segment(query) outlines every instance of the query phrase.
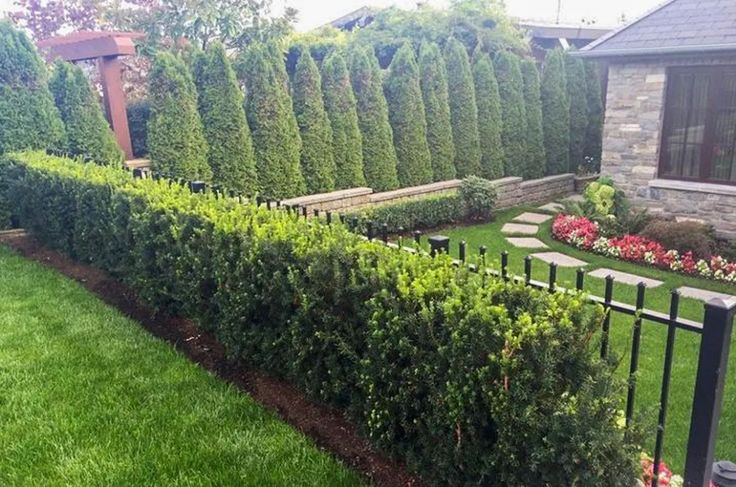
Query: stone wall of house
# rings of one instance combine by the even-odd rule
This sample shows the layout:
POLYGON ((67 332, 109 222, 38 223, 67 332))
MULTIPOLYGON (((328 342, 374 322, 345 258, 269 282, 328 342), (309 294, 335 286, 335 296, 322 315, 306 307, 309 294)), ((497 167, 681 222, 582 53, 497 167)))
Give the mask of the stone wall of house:
POLYGON ((616 185, 623 190, 635 206, 648 208, 650 212, 677 218, 705 221, 713 225, 721 236, 736 239, 736 187, 724 185, 695 183, 657 179, 667 68, 673 66, 713 64, 736 64, 736 56, 722 56, 708 59, 701 57, 695 58, 657 59, 612 63, 609 68, 601 173, 612 177, 616 185))

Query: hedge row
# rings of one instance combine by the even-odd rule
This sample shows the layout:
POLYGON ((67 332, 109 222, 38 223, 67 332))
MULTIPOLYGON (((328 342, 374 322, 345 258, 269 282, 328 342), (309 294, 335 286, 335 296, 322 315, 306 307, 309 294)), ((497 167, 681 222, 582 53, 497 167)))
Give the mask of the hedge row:
POLYGON ((345 409, 376 445, 404 459, 432 484, 633 486, 638 454, 617 424, 623 390, 609 365, 601 362, 593 339, 603 314, 601 307, 584 304, 582 295, 545 292, 453 267, 450 257, 431 258, 399 252, 364 240, 338 224, 328 226, 315 219, 300 220, 293 215, 210 195, 193 195, 183 187, 160 180, 135 180, 123 170, 73 162, 37 153, 13 154, 0 161, 0 175, 9 182, 9 200, 20 223, 46 244, 118 275, 156 308, 191 318, 216 335, 231 356, 288 378, 313 395, 345 409))

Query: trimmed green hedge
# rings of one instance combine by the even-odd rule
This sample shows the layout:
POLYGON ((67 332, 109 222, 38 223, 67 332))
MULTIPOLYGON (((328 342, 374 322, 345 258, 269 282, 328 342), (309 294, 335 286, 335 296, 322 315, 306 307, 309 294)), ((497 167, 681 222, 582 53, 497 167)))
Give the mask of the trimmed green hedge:
POLYGON ((0 162, 0 175, 11 180, 9 194, 20 222, 44 243, 120 276, 154 307, 191 318, 215 334, 231 356, 287 378, 310 393, 345 409, 376 445, 401 458, 435 485, 633 485, 638 463, 638 449, 624 440, 624 432, 617 424, 624 390, 610 366, 600 361, 595 335, 604 312, 600 306, 587 305, 578 293, 551 293, 456 268, 448 256, 429 259, 365 241, 339 224, 329 225, 211 195, 196 195, 166 181, 136 180, 122 170, 73 162, 37 153, 11 155, 0 162))
POLYGON ((444 225, 462 222, 465 218, 465 210, 462 198, 455 192, 441 195, 409 200, 372 207, 346 215, 349 221, 354 217, 358 217, 358 226, 356 230, 365 234, 367 221, 373 221, 377 232, 381 230, 381 225, 387 224, 389 233, 396 233, 403 231, 432 228, 444 225))

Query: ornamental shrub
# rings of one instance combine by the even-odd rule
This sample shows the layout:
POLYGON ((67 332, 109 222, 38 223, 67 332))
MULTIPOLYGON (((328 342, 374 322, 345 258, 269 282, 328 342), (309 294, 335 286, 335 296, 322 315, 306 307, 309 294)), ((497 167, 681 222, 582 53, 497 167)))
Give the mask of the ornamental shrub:
POLYGON ((0 20, 0 154, 7 151, 26 149, 41 149, 45 148, 66 149, 64 126, 47 86, 47 74, 44 63, 38 55, 33 45, 24 33, 15 29, 8 21, 0 20))
POLYGON ((488 54, 476 50, 473 59, 473 71, 478 112, 480 142, 481 152, 481 175, 489 180, 502 178, 504 174, 504 159, 501 138, 502 123, 500 98, 498 85, 492 63, 488 54))
POLYGON ((377 60, 371 51, 363 48, 355 48, 351 53, 350 73, 353 90, 356 96, 358 120, 362 138, 363 157, 365 178, 368 185, 376 191, 387 191, 400 187, 397 172, 397 156, 394 148, 392 131, 389 120, 388 109, 382 86, 382 76, 377 60))
POLYGON ((299 128, 302 142, 301 157, 301 170, 306 184, 307 192, 311 194, 331 192, 335 189, 335 175, 336 171, 332 145, 333 137, 329 119, 325 110, 322 94, 321 77, 317 66, 308 49, 304 48, 297 63, 292 86, 294 110, 299 128))
POLYGON ((148 155, 147 136, 147 126, 150 115, 150 102, 146 99, 130 102, 126 108, 130 135, 133 153, 135 157, 140 158, 148 155))
POLYGON ((455 162, 455 148, 453 144, 449 102, 447 72, 444 59, 438 46, 433 43, 423 43, 420 48, 418 61, 420 73, 420 80, 427 127, 427 140, 429 147, 434 181, 442 181, 454 179, 456 175, 455 162))
POLYGON ((271 198, 286 198, 301 195, 306 192, 306 186, 300 170, 300 161, 301 141, 288 88, 283 59, 275 45, 254 43, 245 52, 242 64, 247 91, 246 104, 246 114, 252 134, 256 158, 256 163, 259 186, 264 195, 271 198))
POLYGON ((460 223, 466 219, 466 211, 462 197, 458 194, 443 194, 416 199, 412 199, 371 207, 346 215, 349 221, 354 217, 358 217, 358 227, 354 229, 364 235, 366 231, 366 222, 373 221, 375 231, 380 233, 383 223, 387 225, 388 232, 392 233, 424 229, 431 229, 439 226, 460 223))
POLYGON ((501 103, 502 123, 501 137, 504 155, 504 176, 520 176, 528 179, 531 173, 527 151, 526 137, 527 139, 526 113, 524 103, 524 88, 519 59, 516 55, 503 51, 497 54, 494 60, 495 70, 498 82, 501 103))
POLYGON ((587 92, 585 68, 581 59, 566 54, 565 59, 565 72, 567 91, 570 108, 570 121, 569 172, 577 172, 578 167, 584 163, 583 159, 588 121, 588 115, 587 92))
POLYGON ((239 193, 254 194, 258 189, 253 143, 244 110, 244 99, 233 69, 222 44, 216 42, 210 45, 206 52, 201 52, 196 55, 192 68, 194 80, 198 93, 198 107, 209 149, 208 154, 208 162, 213 174, 213 181, 229 190, 233 190, 239 193))
POLYGON ((154 170, 167 176, 193 180, 197 179, 211 180, 212 172, 207 162, 208 147, 204 136, 202 124, 197 107, 197 94, 189 70, 182 60, 167 52, 160 52, 154 59, 149 78, 149 97, 151 105, 147 140, 152 166, 154 170))
POLYGON ((481 153, 478 123, 478 113, 472 72, 467 52, 463 44, 455 38, 450 38, 446 44, 444 53, 448 75, 448 92, 452 94, 449 99, 452 128, 452 136, 455 148, 455 164, 457 177, 463 177, 481 174, 481 153))
POLYGON ((366 182, 364 174, 362 138, 358 122, 358 117, 356 108, 357 104, 352 88, 349 74, 344 57, 341 52, 333 52, 326 58, 322 67, 322 90, 325 108, 329 117, 332 130, 332 146, 336 169, 335 176, 335 189, 344 189, 365 186, 366 182))
POLYGON ((543 123, 544 144, 547 163, 546 167, 548 175, 562 174, 569 170, 570 162, 570 115, 565 74, 564 58, 565 54, 561 49, 556 49, 547 53, 543 64, 541 90, 543 123))
POLYGON ((683 254, 691 251, 697 259, 709 259, 717 250, 717 244, 713 227, 696 221, 683 221, 653 220, 646 225, 639 235, 662 244, 666 249, 674 249, 683 254))
POLYGON ((90 157, 98 163, 112 165, 122 165, 124 156, 107 121, 104 116, 99 101, 92 91, 88 80, 80 67, 60 60, 55 63, 49 87, 64 124, 67 137, 68 149, 72 154, 90 157))
POLYGON ((585 158, 590 158, 593 163, 592 167, 586 168, 591 172, 599 172, 602 154, 602 136, 604 117, 603 109, 602 92, 598 67, 594 62, 586 61, 584 63, 586 78, 586 87, 587 109, 588 120, 583 153, 585 158))
POLYGON ((427 140, 427 128, 424 107, 420 85, 419 71, 411 44, 405 43, 396 53, 391 63, 384 85, 389 111, 389 119, 392 127, 394 144, 397 156, 397 173, 401 187, 407 187, 430 183, 433 179, 431 157, 427 140))
POLYGON ((495 205, 497 195, 495 187, 489 180, 474 176, 470 176, 462 181, 459 194, 464 204, 466 217, 472 220, 479 221, 486 221, 490 219, 495 205))
POLYGON ((527 138, 527 177, 531 179, 540 178, 546 174, 546 158, 544 150, 544 140, 542 124, 542 110, 539 73, 535 62, 531 59, 522 59, 521 66, 524 88, 524 95, 526 114, 527 138))

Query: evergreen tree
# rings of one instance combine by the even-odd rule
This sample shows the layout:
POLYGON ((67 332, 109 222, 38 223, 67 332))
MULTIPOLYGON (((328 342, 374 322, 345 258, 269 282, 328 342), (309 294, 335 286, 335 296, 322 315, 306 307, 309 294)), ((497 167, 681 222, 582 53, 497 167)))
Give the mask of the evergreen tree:
POLYGON ((543 67, 541 88, 543 123, 544 144, 547 161, 547 174, 552 175, 568 172, 569 163, 570 127, 569 102, 567 96, 567 91, 564 66, 564 52, 558 49, 547 53, 543 67))
POLYGON ((366 182, 363 169, 363 150, 356 106, 356 100, 352 90, 349 73, 343 55, 338 52, 334 52, 325 59, 322 68, 322 88, 325 107, 330 120, 332 131, 332 146, 336 169, 335 182, 336 189, 344 189, 365 186, 366 182))
POLYGON ((67 137, 69 151, 74 154, 87 156, 99 163, 114 165, 121 165, 124 158, 123 153, 117 144, 115 137, 106 120, 99 102, 93 93, 88 80, 80 67, 59 60, 55 65, 49 87, 64 124, 67 137))
POLYGON ((152 166, 157 171, 170 177, 179 177, 192 180, 197 179, 210 180, 212 173, 207 162, 208 147, 204 137, 202 124, 197 108, 197 96, 190 72, 182 60, 167 52, 161 52, 155 56, 149 79, 149 94, 151 105, 151 112, 148 124, 148 135, 147 139, 152 166))
POLYGON ((599 72, 597 66, 594 62, 585 62, 586 80, 586 93, 588 113, 588 122, 584 147, 584 157, 590 157, 594 162, 594 166, 589 168, 595 171, 600 170, 600 165, 602 153, 602 136, 604 116, 602 95, 599 72))
POLYGON ((287 198, 304 194, 306 187, 300 169, 300 159, 301 141, 284 72, 283 59, 275 45, 253 43, 246 51, 243 66, 247 88, 246 107, 246 115, 251 129, 256 157, 256 163, 259 185, 264 195, 274 198, 287 198))
POLYGON ((444 59, 438 46, 433 43, 423 43, 420 49, 419 58, 420 82, 424 105, 427 128, 427 139, 431 157, 431 162, 434 181, 442 181, 454 179, 456 175, 454 160, 455 156, 455 150, 452 138, 452 128, 450 116, 447 73, 444 59))
POLYGON ((65 148, 65 139, 64 126, 48 88, 46 70, 43 62, 25 34, 15 29, 9 22, 0 20, 0 152, 28 149, 65 148))
POLYGON ((399 184, 397 173, 397 158, 393 143, 392 132, 388 117, 388 108, 383 92, 381 74, 377 60, 371 51, 357 48, 351 54, 351 79, 357 102, 358 119, 363 141, 363 153, 365 177, 368 185, 377 191, 386 191, 398 188, 399 184))
POLYGON ((309 194, 331 192, 335 187, 335 174, 336 170, 332 143, 333 135, 322 97, 321 77, 317 66, 308 49, 304 48, 301 52, 295 71, 293 85, 293 96, 294 110, 299 128, 302 142, 301 159, 301 170, 306 183, 307 191, 309 194))
POLYGON ((535 63, 532 59, 523 59, 521 65, 522 74, 524 85, 524 97, 526 113, 527 131, 527 138, 526 142, 527 148, 527 177, 531 179, 543 177, 546 172, 546 158, 544 150, 544 140, 542 124, 542 112, 539 73, 535 63))
POLYGON ((475 89, 477 102, 481 153, 481 177, 491 180, 503 177, 504 173, 504 161, 501 137, 502 122, 499 90, 493 66, 488 54, 476 49, 473 58, 473 72, 475 83, 475 89))
POLYGON ((471 68, 466 49, 462 43, 454 38, 450 38, 445 47, 445 57, 448 76, 448 91, 451 95, 449 99, 452 128, 452 136, 455 148, 455 164, 457 176, 462 178, 472 175, 477 175, 481 173, 481 155, 478 124, 478 111, 476 101, 474 83, 471 68))
POLYGON ((527 154, 526 139, 526 113, 523 95, 523 81, 520 66, 519 58, 515 55, 506 51, 500 51, 495 58, 495 65, 501 103, 502 120, 503 120, 501 135, 504 154, 504 175, 509 176, 519 176, 527 178, 531 175, 527 154))
POLYGON ((420 87, 419 72, 412 47, 406 42, 396 53, 391 63, 385 83, 385 92, 389 110, 389 119, 393 130, 394 144, 397 155, 397 173, 401 186, 406 187, 430 183, 432 179, 431 157, 427 140, 427 131, 423 100, 420 87))
POLYGON ((569 172, 576 172, 579 165, 584 164, 583 156, 588 120, 587 90, 584 65, 581 59, 566 55, 565 58, 565 72, 570 114, 569 172))
POLYGON ((193 67, 194 80, 198 91, 198 106, 204 129, 204 134, 209 147, 208 161, 213 173, 213 180, 226 188, 247 194, 255 194, 258 189, 253 145, 244 110, 244 99, 233 70, 224 48, 220 43, 213 43, 208 48, 206 53, 199 53, 195 59, 193 67))

